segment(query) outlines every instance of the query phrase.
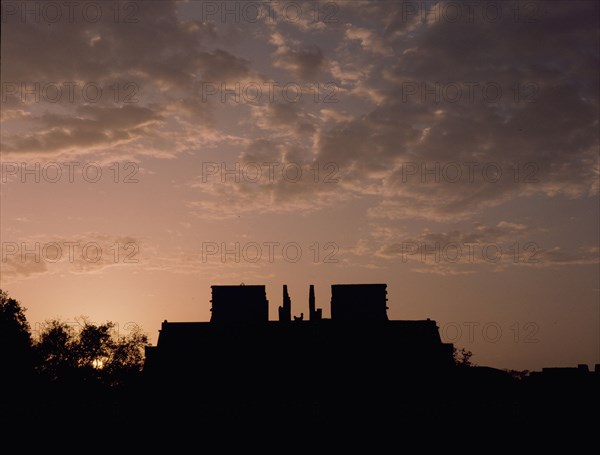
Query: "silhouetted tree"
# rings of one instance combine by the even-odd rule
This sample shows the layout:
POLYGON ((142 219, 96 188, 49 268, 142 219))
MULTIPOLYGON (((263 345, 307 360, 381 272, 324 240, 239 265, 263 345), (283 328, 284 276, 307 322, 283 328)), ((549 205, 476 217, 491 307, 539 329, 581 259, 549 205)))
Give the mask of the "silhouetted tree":
POLYGON ((30 391, 35 378, 34 369, 34 360, 30 328, 25 316, 26 309, 20 305, 18 301, 9 297, 8 293, 0 290, 0 427, 5 429, 14 422, 22 422, 29 417, 29 409, 30 391))
POLYGON ((148 338, 137 326, 129 335, 118 337, 113 334, 115 325, 111 322, 97 325, 89 322, 83 317, 83 325, 80 331, 76 332, 66 324, 56 320, 47 322, 45 327, 36 346, 39 360, 38 371, 50 380, 71 379, 75 378, 80 381, 94 381, 111 386, 121 385, 131 379, 142 370, 144 358, 144 349, 148 342, 148 338))
POLYGON ((114 328, 114 324, 110 322, 97 325, 89 322, 83 317, 84 323, 79 333, 75 336, 72 355, 77 368, 77 374, 80 380, 85 381, 95 381, 103 383, 110 382, 110 378, 108 378, 106 372, 103 368, 105 364, 110 357, 114 346, 114 342, 111 332, 114 328))
POLYGON ((52 381, 64 378, 68 375, 73 372, 77 364, 75 356, 76 348, 75 350, 76 342, 71 329, 67 324, 57 320, 47 321, 38 341, 35 346, 37 357, 37 369, 39 373, 47 379, 52 381))
POLYGON ((22 380, 24 375, 28 375, 32 370, 32 342, 30 328, 25 315, 26 308, 21 307, 18 301, 9 297, 8 293, 0 290, 0 357, 3 371, 2 378, 5 382, 10 380, 17 381, 22 380))
POLYGON ((78 335, 74 348, 74 356, 77 362, 78 367, 83 368, 88 368, 101 369, 104 363, 111 353, 113 342, 111 334, 111 330, 114 328, 114 324, 110 322, 98 325, 92 324, 86 321, 78 335))
POLYGON ((466 367, 474 366, 470 360, 474 353, 463 348, 459 350, 455 347, 453 349, 453 355, 454 361, 457 366, 466 367))
POLYGON ((144 349, 149 343, 147 335, 142 332, 140 328, 136 326, 129 335, 121 337, 115 342, 112 348, 111 353, 106 362, 103 366, 107 374, 111 379, 111 385, 118 385, 130 380, 141 373, 144 361, 144 349))
POLYGON ((149 339, 137 325, 125 336, 117 336, 114 323, 92 324, 84 317, 77 327, 58 320, 47 320, 36 342, 32 339, 24 308, 0 289, 0 358, 2 363, 0 368, 0 429, 14 423, 27 421, 29 426, 38 424, 46 428, 50 425, 75 425, 81 423, 90 428, 103 426, 107 420, 120 418, 122 424, 129 423, 127 410, 140 403, 144 390, 140 383, 145 349, 149 339))

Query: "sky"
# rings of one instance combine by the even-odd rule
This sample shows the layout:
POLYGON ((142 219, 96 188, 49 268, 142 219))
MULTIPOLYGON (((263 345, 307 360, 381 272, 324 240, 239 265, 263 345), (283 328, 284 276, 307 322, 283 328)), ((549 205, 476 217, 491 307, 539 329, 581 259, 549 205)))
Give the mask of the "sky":
POLYGON ((599 82, 599 3, 586 1, 449 1, 223 2, 201 1, 2 2, 1 55, 1 99, 0 287, 22 303, 35 335, 47 319, 59 318, 73 324, 82 315, 97 323, 113 321, 122 335, 138 324, 155 344, 162 321, 209 321, 211 284, 266 284, 271 319, 276 320, 284 283, 288 285, 294 315, 308 314, 308 285, 315 284, 317 304, 328 318, 332 283, 387 283, 389 319, 434 319, 443 340, 472 351, 474 363, 500 368, 538 370, 542 367, 600 363, 599 82))

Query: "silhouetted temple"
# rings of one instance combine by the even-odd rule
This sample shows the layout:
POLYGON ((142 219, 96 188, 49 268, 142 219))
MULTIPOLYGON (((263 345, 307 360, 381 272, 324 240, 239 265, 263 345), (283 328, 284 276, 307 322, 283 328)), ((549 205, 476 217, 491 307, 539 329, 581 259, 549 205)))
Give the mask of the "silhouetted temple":
POLYGON ((167 364, 172 374, 187 363, 180 358, 190 359, 190 351, 206 360, 215 352, 227 352, 229 357, 255 347, 253 356, 262 355, 270 362, 275 361, 266 353, 279 351, 277 361, 289 357, 311 361, 325 360, 331 355, 333 361, 340 358, 379 357, 386 362, 399 356, 415 365, 421 364, 430 368, 444 367, 452 364, 452 344, 442 343, 435 321, 389 321, 387 315, 387 297, 386 284, 332 284, 331 307, 331 319, 322 319, 322 310, 316 308, 314 286, 309 289, 309 318, 297 317, 292 321, 291 302, 286 285, 283 286, 283 304, 279 308, 279 321, 269 321, 265 286, 254 285, 226 286, 212 286, 211 322, 163 322, 157 345, 147 349, 146 370, 163 369, 167 364))
POLYGON ((220 418, 228 420, 232 411, 240 418, 251 418, 252 409, 268 407, 276 415, 315 422, 328 418, 342 419, 384 402, 407 405, 406 400, 411 400, 417 412, 425 412, 424 403, 444 393, 439 385, 445 373, 453 368, 453 345, 442 343, 435 320, 410 321, 388 320, 386 284, 332 285, 331 306, 331 319, 324 319, 316 303, 314 287, 310 286, 308 295, 309 317, 292 316, 292 302, 286 286, 283 287, 282 305, 278 308, 279 321, 268 321, 268 304, 264 286, 212 286, 212 314, 210 322, 163 322, 156 347, 147 348, 145 370, 152 393, 159 396, 165 413, 183 412, 181 406, 194 406, 205 411, 204 421, 214 423, 220 418), (415 393, 417 389, 427 387, 427 395, 415 393))

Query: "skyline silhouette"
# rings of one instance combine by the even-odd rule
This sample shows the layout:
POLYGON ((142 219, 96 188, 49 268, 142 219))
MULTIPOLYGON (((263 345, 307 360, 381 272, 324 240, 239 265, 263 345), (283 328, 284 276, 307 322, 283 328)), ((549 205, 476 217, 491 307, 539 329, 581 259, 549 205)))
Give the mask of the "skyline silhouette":
MULTIPOLYGON (((352 318, 342 311, 336 319, 290 320, 284 314, 282 320, 270 321, 263 319, 264 286, 213 286, 213 304, 220 309, 221 317, 209 322, 163 322, 158 345, 149 347, 147 337, 140 332, 131 337, 115 338, 110 334, 111 323, 96 325, 88 322, 78 334, 58 320, 48 325, 40 341, 32 340, 23 306, 2 291, 0 302, 0 346, 5 368, 0 383, 2 389, 0 422, 6 429, 22 422, 38 434, 48 434, 68 428, 84 436, 108 425, 113 436, 146 430, 174 436, 170 443, 188 441, 189 435, 223 433, 233 436, 249 432, 259 438, 267 429, 287 438, 309 431, 306 440, 335 441, 338 445, 358 439, 389 441, 401 432, 426 431, 433 436, 458 431, 466 425, 471 433, 484 434, 490 430, 507 430, 506 439, 532 437, 531 421, 543 428, 555 428, 563 435, 590 436, 598 422, 593 411, 600 405, 600 364, 591 372, 586 364, 568 368, 549 367, 537 372, 506 371, 470 363, 471 352, 457 353, 451 344, 442 344, 435 321, 401 321, 373 319, 367 290, 385 301, 385 285, 334 285, 337 305, 350 307, 352 318), (363 292, 343 292, 361 287, 363 292), (146 356, 139 356, 144 345, 146 356)), ((282 300, 285 306, 291 305, 285 286, 282 300)))

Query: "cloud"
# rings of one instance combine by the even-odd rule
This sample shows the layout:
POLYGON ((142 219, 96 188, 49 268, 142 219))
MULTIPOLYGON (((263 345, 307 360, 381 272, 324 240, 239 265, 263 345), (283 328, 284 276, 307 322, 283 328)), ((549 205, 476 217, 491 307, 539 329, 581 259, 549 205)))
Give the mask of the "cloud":
POLYGON ((574 265, 589 265, 598 264, 600 261, 600 249, 596 246, 579 247, 572 251, 563 251, 560 247, 556 246, 539 252, 539 267, 554 267, 574 265))
POLYGON ((325 58, 323 52, 319 46, 315 44, 301 44, 293 40, 287 40, 280 32, 275 32, 271 38, 271 43, 278 46, 273 56, 273 66, 277 68, 282 68, 286 70, 297 80, 302 82, 307 81, 316 81, 320 71, 325 68, 325 58))
POLYGON ((234 162, 217 163, 207 164, 203 174, 188 182, 188 186, 197 192, 197 197, 187 202, 190 212, 204 218, 223 219, 245 215, 272 213, 289 213, 298 212, 309 213, 349 201, 352 197, 352 192, 348 193, 341 186, 339 169, 332 163, 315 162, 309 149, 290 140, 283 144, 264 138, 250 142, 234 162), (232 171, 228 176, 224 169, 232 171))
POLYGON ((41 261, 36 261, 32 258, 24 261, 15 256, 8 256, 3 260, 2 269, 2 278, 3 284, 9 283, 18 279, 29 278, 38 275, 47 273, 48 269, 47 264, 41 261))
POLYGON ((546 230, 519 223, 501 221, 494 226, 474 223, 475 229, 470 231, 453 230, 442 232, 434 232, 426 229, 417 235, 412 235, 391 229, 385 229, 375 234, 374 238, 381 243, 374 256, 387 260, 400 261, 411 265, 411 270, 420 273, 431 273, 444 275, 471 274, 481 272, 483 267, 488 267, 499 272, 513 266, 541 268, 596 264, 600 262, 598 246, 580 246, 564 251, 558 246, 544 247, 543 242, 539 241, 539 234, 546 230))
POLYGON ((248 78, 254 74, 250 68, 250 61, 233 55, 217 48, 214 52, 208 53, 203 53, 199 55, 198 62, 202 70, 201 78, 205 81, 217 81, 226 83, 229 82, 241 82, 248 78))
POLYGON ((91 149, 97 146, 108 146, 120 143, 130 142, 144 136, 148 127, 159 122, 161 118, 158 114, 147 108, 128 105, 123 107, 113 108, 90 106, 81 106, 76 109, 76 117, 64 115, 46 114, 31 120, 39 126, 37 130, 11 135, 5 135, 3 139, 3 148, 8 153, 26 153, 49 154, 75 149, 91 149))
POLYGON ((362 48, 367 51, 376 54, 380 54, 385 56, 389 56, 393 55, 393 51, 390 47, 386 47, 383 43, 383 37, 378 37, 374 31, 365 28, 353 27, 352 24, 348 24, 348 28, 346 31, 346 39, 359 41, 362 48))
POLYGON ((137 2, 134 23, 119 23, 105 7, 100 21, 92 22, 76 14, 75 20, 63 20, 49 24, 33 20, 22 21, 19 14, 3 17, 3 41, 2 149, 8 155, 24 154, 46 156, 89 153, 104 154, 122 151, 168 157, 199 143, 190 136, 190 123, 201 121, 200 128, 214 139, 218 137, 225 140, 229 136, 214 130, 215 101, 204 99, 203 84, 233 84, 250 80, 262 81, 263 77, 251 68, 251 62, 218 47, 219 34, 213 25, 179 17, 177 2, 137 2))
POLYGON ((297 138, 301 140, 312 135, 316 130, 316 119, 313 114, 307 113, 303 107, 295 103, 278 102, 280 103, 268 103, 263 105, 251 106, 252 125, 258 127, 271 135, 272 138, 281 136, 282 140, 289 138, 290 139, 297 138))
POLYGON ((104 233, 89 232, 84 234, 70 237, 58 236, 45 236, 39 235, 20 237, 18 242, 5 240, 2 244, 2 283, 9 283, 26 279, 42 274, 63 275, 101 273, 106 269, 112 267, 135 267, 144 261, 143 241, 131 236, 117 236, 104 233))
MULTIPOLYGON (((213 181, 209 183, 203 183, 199 180, 190 183, 191 187, 201 192, 197 199, 189 200, 186 204, 191 214, 200 218, 218 220, 242 216, 262 215, 270 213, 300 213, 307 214, 347 202, 350 198, 346 193, 336 191, 335 184, 315 183, 311 173, 311 164, 305 164, 301 166, 294 162, 286 162, 280 161, 274 177, 268 177, 268 166, 264 166, 261 178, 262 182, 256 182, 244 181, 242 176, 239 182, 233 181, 231 177, 225 182, 213 181), (289 177, 282 176, 280 172, 286 166, 289 177), (299 168, 303 176, 296 181, 299 168)), ((254 179, 256 174, 254 165, 249 171, 250 177, 254 179)))
POLYGON ((175 2, 140 2, 138 23, 118 24, 108 15, 97 22, 21 23, 17 17, 9 17, 3 27, 2 51, 4 81, 98 83, 107 95, 96 103, 86 102, 78 89, 73 103, 65 95, 59 103, 33 103, 13 94, 6 97, 2 112, 2 150, 8 155, 58 155, 94 153, 101 162, 105 155, 176 157, 182 153, 197 153, 206 146, 224 146, 241 160, 258 151, 248 146, 268 137, 273 149, 264 159, 290 164, 297 161, 308 171, 315 162, 336 164, 340 181, 334 186, 281 182, 192 186, 202 191, 202 198, 189 200, 191 207, 232 214, 254 210, 287 212, 299 208, 313 210, 366 197, 374 197, 367 216, 378 221, 419 218, 434 221, 455 221, 474 217, 500 205, 535 197, 597 198, 599 187, 597 66, 599 62, 595 2, 547 3, 536 21, 518 21, 512 12, 520 3, 502 2, 502 20, 487 20, 482 4, 473 5, 473 20, 463 14, 458 21, 447 20, 451 2, 412 5, 426 9, 411 13, 403 2, 339 2, 335 21, 312 27, 299 20, 290 24, 265 21, 223 27, 196 19, 175 2), (340 102, 327 104, 308 97, 300 102, 221 103, 219 95, 205 100, 202 82, 230 87, 248 82, 278 82, 282 72, 302 83, 334 79, 340 102), (115 101, 110 86, 128 81, 136 82, 134 105, 115 101), (463 175, 452 181, 446 173, 458 168, 463 175), (502 170, 498 181, 486 173, 502 170), (241 38, 246 31, 253 41, 241 38))
POLYGON ((62 20, 51 24, 33 20, 22 21, 20 14, 3 16, 3 35, 12 37, 2 41, 4 81, 63 81, 80 80, 95 81, 108 78, 115 74, 152 78, 157 82, 172 85, 190 82, 192 73, 201 66, 218 62, 222 54, 210 54, 202 47, 204 43, 216 38, 214 28, 199 21, 181 21, 177 16, 177 6, 175 2, 137 2, 134 23, 120 23, 105 8, 100 19, 95 22, 87 21, 79 14, 74 21, 62 20))
POLYGON ((6 121, 27 119, 31 117, 32 113, 19 109, 15 110, 5 109, 0 114, 0 121, 4 122, 6 121))
POLYGON ((321 119, 325 122, 331 121, 336 123, 347 122, 353 120, 353 116, 346 112, 333 109, 323 108, 319 110, 320 112, 321 119))
MULTIPOLYGON (((594 70, 598 65, 597 28, 586 14, 596 14, 599 6, 577 1, 576 8, 568 9, 562 4, 545 5, 545 15, 531 23, 517 22, 510 15, 497 22, 483 20, 481 5, 475 6, 475 20, 469 24, 465 15, 456 24, 443 15, 449 6, 443 1, 429 7, 425 16, 407 14, 401 3, 380 5, 366 10, 368 20, 385 24, 383 28, 352 26, 345 31, 347 38, 366 47, 376 41, 394 50, 394 58, 370 59, 371 68, 366 79, 355 85, 347 95, 377 103, 372 109, 349 122, 320 128, 316 142, 318 159, 335 162, 352 173, 345 176, 344 183, 359 192, 366 187, 371 195, 373 186, 364 183, 375 183, 382 198, 369 212, 371 217, 396 219, 417 217, 438 221, 450 221, 472 216, 519 198, 536 196, 578 198, 597 196, 600 164, 597 152, 598 92, 594 70), (464 176, 455 182, 443 175, 420 180, 421 171, 436 168, 459 167, 464 176), (481 173, 488 169, 501 169, 502 179, 494 181, 481 173), (418 165, 418 174, 407 179, 407 166, 418 165), (469 163, 477 163, 473 179, 469 178, 469 163), (535 42, 556 43, 540 49, 535 42)), ((364 63, 365 55, 352 55, 345 44, 339 48, 346 67, 364 63)), ((502 3, 505 12, 519 5, 502 3)))

